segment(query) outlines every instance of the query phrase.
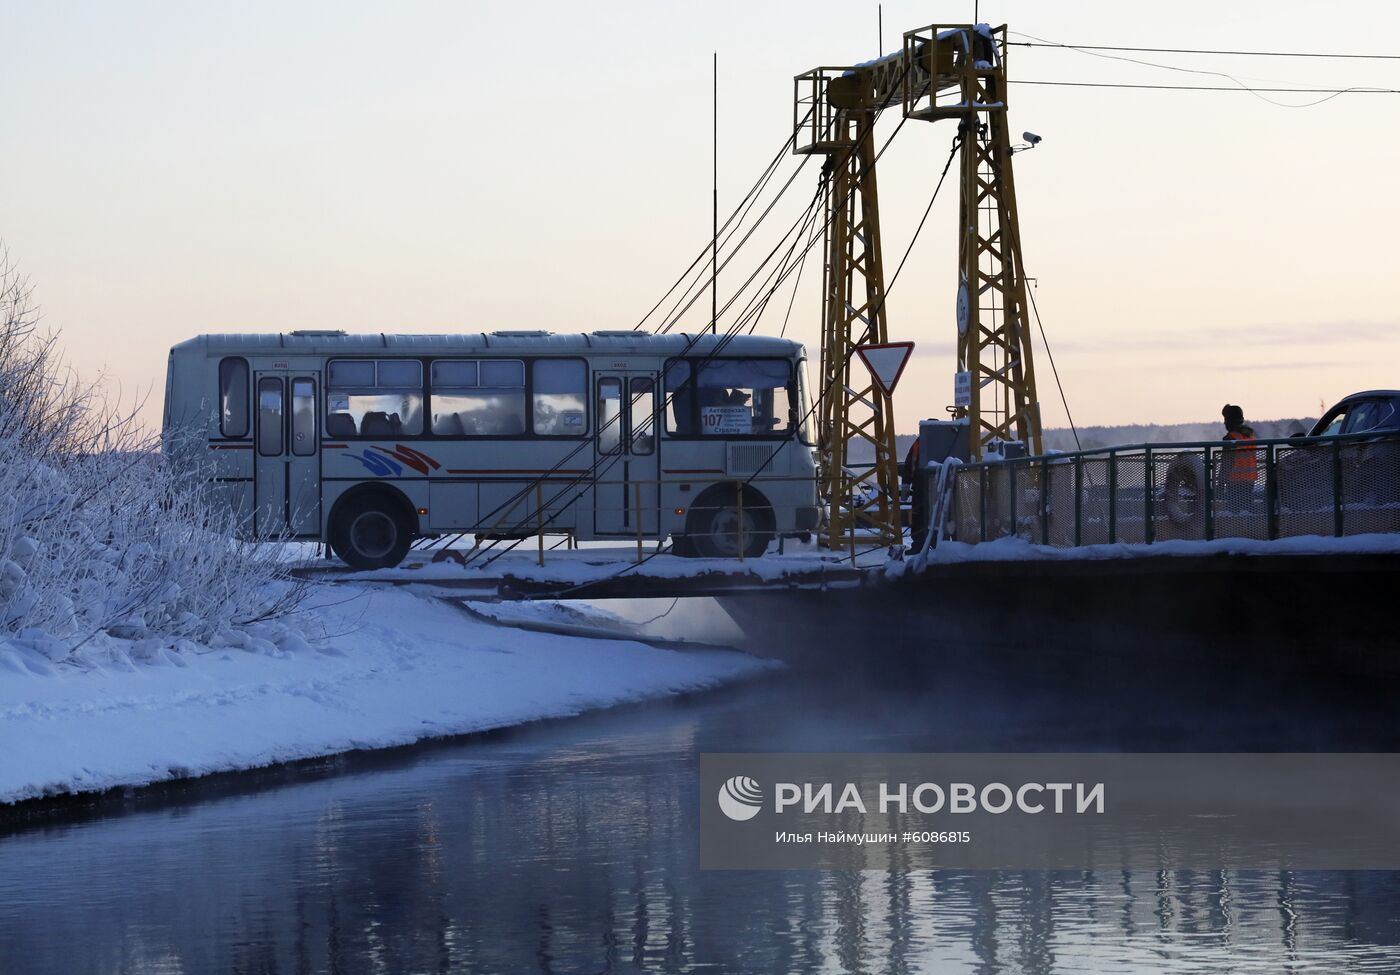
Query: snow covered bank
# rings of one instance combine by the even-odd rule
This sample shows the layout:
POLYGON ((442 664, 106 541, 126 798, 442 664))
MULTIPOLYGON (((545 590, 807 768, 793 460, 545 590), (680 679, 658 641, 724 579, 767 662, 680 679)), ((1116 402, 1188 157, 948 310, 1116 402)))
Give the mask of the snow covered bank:
POLYGON ((918 571, 925 565, 977 562, 1078 561, 1231 555, 1274 556, 1400 554, 1400 534, 1363 534, 1343 537, 1300 536, 1268 540, 1225 538, 1207 541, 1171 540, 1149 544, 1135 543, 1096 544, 1076 547, 1058 547, 1033 544, 1014 536, 973 544, 944 540, 924 556, 887 564, 885 572, 888 577, 898 577, 910 571, 918 571))
MULTIPOLYGON (((759 558, 735 559, 684 558, 667 553, 656 556, 648 547, 644 563, 637 564, 635 546, 585 545, 576 550, 548 551, 544 566, 538 565, 535 550, 524 547, 500 555, 476 556, 466 549, 461 553, 472 560, 466 567, 454 560, 432 561, 433 549, 410 553, 400 567, 345 573, 356 581, 391 582, 453 582, 509 578, 522 581, 584 585, 627 577, 665 580, 719 578, 764 583, 830 574, 840 576, 850 571, 849 555, 788 541, 785 555, 772 551, 759 558)), ((887 556, 884 548, 863 543, 860 565, 870 567, 881 565, 887 556)), ((341 571, 340 563, 330 563, 331 571, 341 571)))
POLYGON ((184 641, 173 648, 103 636, 76 661, 54 664, 39 646, 0 645, 0 802, 143 784, 174 778, 256 767, 350 750, 401 745, 429 737, 467 733, 716 686, 766 671, 776 665, 735 651, 661 649, 625 639, 590 639, 520 631, 474 619, 448 603, 401 588, 343 585, 322 588, 311 599, 311 614, 327 636, 309 643, 284 626, 268 634, 282 642, 247 637, 243 645, 212 648, 184 641))

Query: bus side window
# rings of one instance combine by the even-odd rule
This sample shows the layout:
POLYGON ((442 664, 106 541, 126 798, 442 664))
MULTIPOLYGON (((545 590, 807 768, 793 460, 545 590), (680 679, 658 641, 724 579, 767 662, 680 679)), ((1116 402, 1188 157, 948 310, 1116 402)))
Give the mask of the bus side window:
POLYGON ((219 362, 220 434, 227 438, 247 437, 249 424, 249 367, 246 360, 238 357, 226 357, 219 362))
POLYGON ((587 366, 583 359, 538 359, 533 362, 533 392, 532 417, 533 433, 538 436, 582 436, 586 434, 587 366))
POLYGON ((312 456, 316 449, 315 381, 309 378, 294 378, 291 385, 292 451, 295 456, 312 456))
POLYGON ((603 378, 598 381, 596 414, 598 447, 599 454, 608 454, 617 453, 620 449, 622 433, 621 382, 618 378, 603 378))
POLYGON ((639 455, 651 454, 655 448, 655 402, 653 381, 648 378, 632 378, 630 384, 630 422, 631 438, 629 450, 632 454, 639 455))
POLYGON ((526 430, 525 365, 522 360, 435 360, 431 368, 431 408, 433 433, 440 436, 523 436, 526 430))
POLYGON ((267 377, 259 380, 258 391, 258 408, 259 412, 257 438, 259 454, 265 456, 280 456, 283 451, 283 381, 279 378, 267 377))
POLYGON ((698 367, 695 384, 698 389, 701 434, 728 437, 758 435, 790 434, 796 418, 796 386, 793 382, 791 363, 786 360, 762 358, 747 359, 722 358, 707 361, 698 367), (786 402, 782 410, 778 409, 778 391, 786 402))
POLYGON ((423 414, 422 363, 415 359, 335 359, 328 362, 325 430, 326 437, 381 437, 419 436, 423 430, 423 414))
POLYGON ((668 424, 668 431, 681 436, 694 435, 694 386, 691 380, 691 364, 685 360, 673 360, 667 367, 665 374, 665 388, 670 406, 668 424))

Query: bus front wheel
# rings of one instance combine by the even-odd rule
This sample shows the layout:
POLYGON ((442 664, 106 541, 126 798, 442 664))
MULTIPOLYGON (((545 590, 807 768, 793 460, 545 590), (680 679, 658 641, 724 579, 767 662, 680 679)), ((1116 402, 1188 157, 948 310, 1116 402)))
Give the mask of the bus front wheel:
POLYGON ((413 537, 411 528, 397 507, 386 499, 372 495, 363 495, 348 500, 339 506, 332 518, 329 534, 330 545, 337 556, 354 569, 365 570, 397 566, 407 554, 413 537))
POLYGON ((744 505, 740 506, 734 493, 730 492, 701 497, 692 511, 687 533, 688 547, 695 556, 709 558, 755 558, 763 555, 773 537, 772 510, 746 495, 744 505))

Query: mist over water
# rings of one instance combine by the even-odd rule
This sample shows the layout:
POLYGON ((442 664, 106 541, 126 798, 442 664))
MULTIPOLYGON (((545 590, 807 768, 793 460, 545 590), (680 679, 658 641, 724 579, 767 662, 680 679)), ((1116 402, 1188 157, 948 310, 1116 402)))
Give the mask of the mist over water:
MULTIPOLYGON (((978 625, 958 630, 895 619, 894 632, 856 625, 857 641, 830 625, 815 633, 793 625, 800 608, 772 598, 757 607, 727 604, 758 646, 790 661, 787 669, 759 682, 711 694, 344 763, 279 784, 194 786, 166 799, 126 803, 0 837, 0 947, 6 970, 46 972, 278 971, 1163 972, 1394 971, 1400 968, 1400 877, 1394 874, 1236 871, 1034 872, 709 872, 698 870, 696 773, 701 751, 1389 750, 1396 747, 1381 689, 1347 681, 1328 686, 1269 669, 1210 666, 1223 649, 1139 633, 1053 634, 1031 619, 1014 628, 978 625), (1179 652, 1191 667, 1146 668, 1179 652)), ((682 603, 655 627, 729 626, 715 605, 682 603)), ((628 609, 639 620, 667 609, 628 609)))

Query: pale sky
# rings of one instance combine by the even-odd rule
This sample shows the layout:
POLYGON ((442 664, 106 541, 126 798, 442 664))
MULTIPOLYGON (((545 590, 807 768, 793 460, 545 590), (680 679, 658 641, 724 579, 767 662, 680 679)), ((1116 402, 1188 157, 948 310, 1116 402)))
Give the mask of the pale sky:
MULTIPOLYGON (((816 0, 791 3, 55 3, 12 0, 1 6, 0 235, 33 280, 49 326, 61 329, 72 361, 88 375, 104 370, 126 394, 154 387, 150 417, 157 418, 167 347, 200 331, 320 329, 435 332, 530 328, 576 331, 633 326, 709 239, 711 51, 720 52, 720 209, 735 204, 790 131, 792 76, 812 66, 858 62, 877 55, 876 4, 816 0)), ((1351 94, 1308 109, 1278 108, 1248 93, 1138 91, 1022 86, 1009 93, 1012 129, 1039 132, 1042 146, 1016 157, 1025 261, 1078 423, 1210 421, 1229 400, 1255 419, 1307 415, 1356 389, 1400 386, 1400 264, 1391 233, 1400 220, 1400 95, 1351 94)), ((1400 54, 1400 3, 1261 2, 1010 2, 980 4, 980 19, 1062 43, 1400 54)), ((895 401, 902 432, 952 401, 955 281, 955 184, 941 195, 889 303, 891 337, 919 344, 895 401)), ((892 273, 923 211, 954 135, 953 123, 908 123, 879 165, 887 270, 892 273)), ((1400 87, 1400 62, 1147 55, 1144 60, 1232 72, 1258 85, 1400 87)), ((1062 51, 1012 48, 1011 78, 1175 84, 1230 82, 1062 51)), ((972 3, 884 3, 885 50, 907 29, 972 19, 972 3)), ((787 332, 817 352, 820 267, 811 260, 787 332)), ((792 221, 816 188, 816 162, 799 176, 772 223, 792 221)), ((1046 426, 1065 422, 1041 346, 1037 346, 1046 426)), ((766 248, 756 239, 721 280, 721 301, 766 248)), ((790 293, 786 288, 758 329, 776 335, 790 293)), ((704 325, 708 300, 684 324, 704 325)), ((880 121, 881 142, 898 120, 880 121)))

